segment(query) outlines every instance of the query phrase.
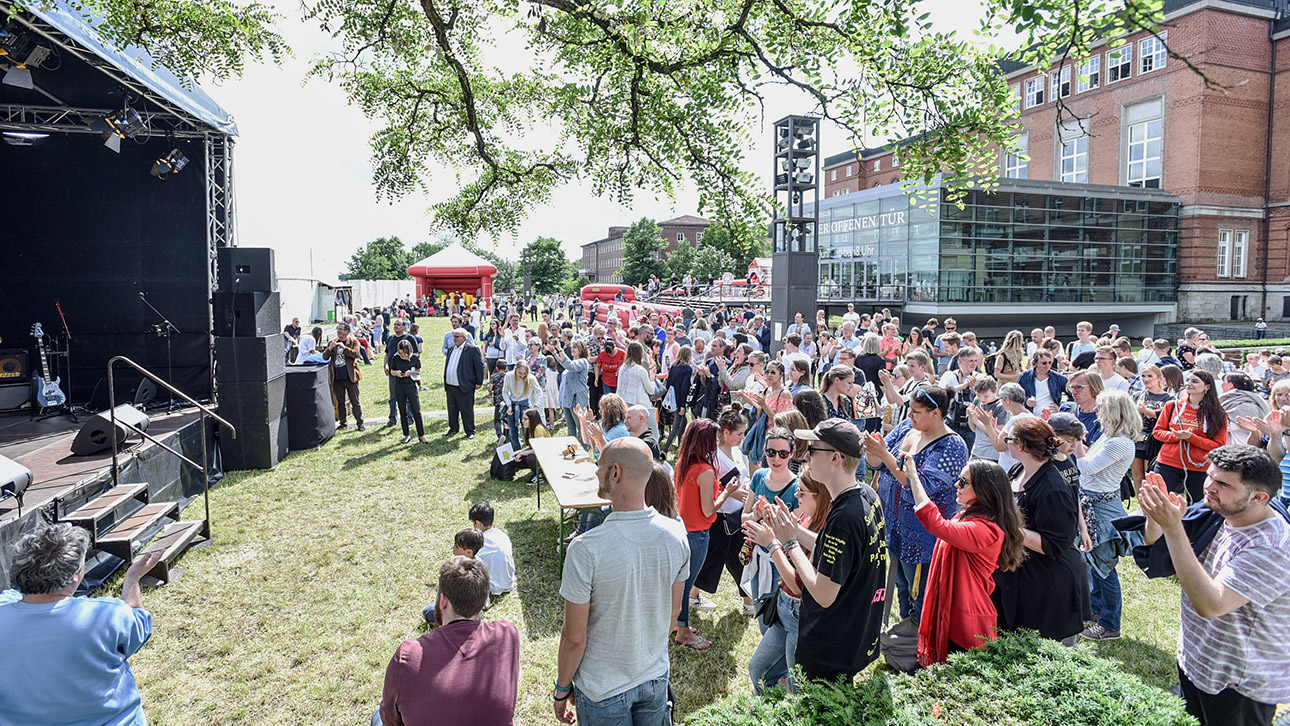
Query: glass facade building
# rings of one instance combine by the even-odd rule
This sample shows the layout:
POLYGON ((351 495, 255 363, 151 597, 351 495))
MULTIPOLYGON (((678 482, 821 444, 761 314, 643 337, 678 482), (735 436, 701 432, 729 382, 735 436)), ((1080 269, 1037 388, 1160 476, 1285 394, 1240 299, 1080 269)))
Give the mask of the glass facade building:
POLYGON ((960 206, 946 201, 943 188, 920 188, 911 195, 898 186, 880 187, 822 200, 819 215, 819 295, 821 302, 907 304, 912 308, 955 308, 982 303, 1095 305, 1122 304, 1171 307, 1177 296, 1179 205, 1177 197, 1155 190, 1002 178, 996 190, 968 190, 960 206))

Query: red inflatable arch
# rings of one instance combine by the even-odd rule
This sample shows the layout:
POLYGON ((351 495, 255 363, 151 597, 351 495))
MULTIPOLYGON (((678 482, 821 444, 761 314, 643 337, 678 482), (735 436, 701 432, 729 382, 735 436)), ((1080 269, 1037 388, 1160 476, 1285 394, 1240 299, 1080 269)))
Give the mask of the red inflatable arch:
POLYGON ((491 299, 493 295, 493 277, 498 271, 493 264, 458 244, 454 244, 409 267, 406 271, 416 280, 418 300, 433 295, 434 289, 473 295, 478 298, 491 299))

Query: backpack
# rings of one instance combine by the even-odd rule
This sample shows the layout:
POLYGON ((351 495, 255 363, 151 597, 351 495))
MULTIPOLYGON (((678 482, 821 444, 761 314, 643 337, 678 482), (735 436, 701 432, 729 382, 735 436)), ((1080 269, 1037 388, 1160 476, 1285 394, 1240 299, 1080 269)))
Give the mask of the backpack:
POLYGON ((903 673, 912 673, 919 668, 917 653, 918 639, 918 624, 912 617, 902 620, 880 635, 879 640, 881 652, 887 664, 896 670, 903 673))
MULTIPOLYGON (((970 386, 953 394, 948 407, 947 416, 947 422, 950 426, 960 429, 966 428, 968 424, 968 416, 969 410, 976 397, 970 386)), ((956 371, 956 378, 961 383, 963 379, 962 371, 956 371)))
POLYGON ((490 466, 490 478, 501 481, 511 481, 515 478, 516 466, 515 461, 503 463, 495 451, 490 466))

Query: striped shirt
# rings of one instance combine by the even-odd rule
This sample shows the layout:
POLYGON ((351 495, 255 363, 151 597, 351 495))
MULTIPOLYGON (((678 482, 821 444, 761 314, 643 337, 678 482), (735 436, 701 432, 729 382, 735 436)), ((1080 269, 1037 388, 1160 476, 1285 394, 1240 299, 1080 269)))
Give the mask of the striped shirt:
POLYGON ((1238 528, 1225 523, 1200 558, 1203 569, 1216 583, 1245 597, 1250 602, 1223 616, 1207 619, 1199 616, 1185 591, 1182 596, 1181 621, 1178 655, 1179 665, 1198 689, 1214 695, 1229 687, 1255 701, 1269 705, 1290 701, 1290 605, 1290 524, 1275 514, 1258 523, 1238 528))

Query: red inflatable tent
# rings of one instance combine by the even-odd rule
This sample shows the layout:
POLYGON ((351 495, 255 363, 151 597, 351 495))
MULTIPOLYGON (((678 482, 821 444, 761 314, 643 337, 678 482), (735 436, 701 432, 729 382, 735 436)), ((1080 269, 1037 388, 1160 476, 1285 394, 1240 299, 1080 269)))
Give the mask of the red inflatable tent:
POLYGON ((437 289, 447 292, 456 292, 473 295, 479 298, 491 299, 493 295, 493 277, 497 272, 497 268, 486 260, 458 244, 454 244, 409 267, 407 271, 417 282, 417 298, 433 297, 433 291, 437 289))

